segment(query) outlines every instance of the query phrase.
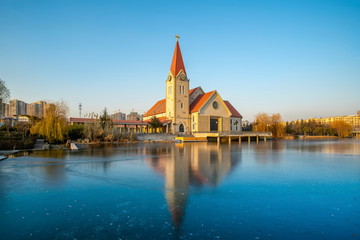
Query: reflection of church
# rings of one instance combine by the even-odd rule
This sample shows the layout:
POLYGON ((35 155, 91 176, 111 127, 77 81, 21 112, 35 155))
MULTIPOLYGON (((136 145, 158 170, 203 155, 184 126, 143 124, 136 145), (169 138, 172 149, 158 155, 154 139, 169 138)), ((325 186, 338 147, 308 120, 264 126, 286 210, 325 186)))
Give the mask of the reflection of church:
POLYGON ((241 132, 242 120, 241 114, 231 105, 229 101, 224 101, 216 90, 205 93, 201 87, 189 89, 189 79, 186 72, 179 44, 177 40, 168 78, 166 81, 166 98, 157 102, 144 116, 145 122, 156 116, 166 127, 166 132, 175 133, 181 133, 188 134, 200 132, 227 132, 232 131, 237 132, 241 132))
POLYGON ((166 155, 155 158, 151 158, 148 162, 154 169, 165 177, 165 193, 169 211, 171 215, 174 226, 178 228, 181 224, 189 194, 189 187, 193 186, 197 187, 205 185, 216 187, 235 165, 239 161, 237 152, 230 152, 227 145, 212 145, 205 143, 200 143, 196 144, 184 144, 170 145, 166 155))

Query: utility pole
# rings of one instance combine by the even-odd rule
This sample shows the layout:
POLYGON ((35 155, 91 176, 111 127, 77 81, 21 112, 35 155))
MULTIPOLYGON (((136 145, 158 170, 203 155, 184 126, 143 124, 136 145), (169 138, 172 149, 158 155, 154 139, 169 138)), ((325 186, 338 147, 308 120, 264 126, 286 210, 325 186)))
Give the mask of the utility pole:
POLYGON ((79 103, 79 113, 81 119, 81 115, 82 105, 83 104, 79 103))

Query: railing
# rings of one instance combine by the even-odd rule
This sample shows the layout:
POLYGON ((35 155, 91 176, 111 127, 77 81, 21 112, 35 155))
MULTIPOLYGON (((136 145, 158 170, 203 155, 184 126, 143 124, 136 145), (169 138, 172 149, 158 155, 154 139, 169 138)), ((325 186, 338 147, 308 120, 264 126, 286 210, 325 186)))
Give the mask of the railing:
POLYGON ((270 132, 261 132, 245 131, 239 132, 241 131, 194 131, 191 133, 196 133, 213 134, 219 134, 219 136, 227 136, 231 135, 236 136, 264 136, 271 137, 272 135, 272 133, 270 132))

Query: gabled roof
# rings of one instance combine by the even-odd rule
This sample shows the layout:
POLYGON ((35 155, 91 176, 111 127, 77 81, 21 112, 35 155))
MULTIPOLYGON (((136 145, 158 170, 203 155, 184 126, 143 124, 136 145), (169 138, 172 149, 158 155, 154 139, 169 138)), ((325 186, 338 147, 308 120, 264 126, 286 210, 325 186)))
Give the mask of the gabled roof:
MULTIPOLYGON (((165 99, 158 101, 149 111, 145 113, 143 117, 153 116, 154 115, 161 114, 166 112, 166 99, 165 99)), ((189 96, 190 96, 198 89, 202 87, 196 87, 198 88, 194 88, 190 90, 189 91, 189 96)))
POLYGON ((182 69, 186 76, 186 73, 185 68, 182 56, 179 44, 179 43, 177 40, 174 53, 170 70, 174 75, 175 77, 180 71, 182 69))
POLYGON ((231 114, 231 117, 237 117, 242 118, 242 116, 232 105, 229 101, 224 100, 224 102, 229 110, 230 110, 231 114))
POLYGON ((207 101, 213 94, 215 91, 215 90, 213 91, 199 95, 193 102, 190 106, 190 111, 191 113, 199 111, 200 109, 207 101))
POLYGON ((200 86, 189 90, 189 97, 193 96, 191 95, 193 94, 199 89, 202 91, 200 92, 204 92, 200 86))
POLYGON ((189 97, 199 88, 201 87, 195 87, 197 88, 190 89, 189 92, 189 97))
POLYGON ((165 99, 158 101, 149 111, 145 113, 144 117, 155 115, 163 113, 165 113, 166 109, 166 99, 165 99))

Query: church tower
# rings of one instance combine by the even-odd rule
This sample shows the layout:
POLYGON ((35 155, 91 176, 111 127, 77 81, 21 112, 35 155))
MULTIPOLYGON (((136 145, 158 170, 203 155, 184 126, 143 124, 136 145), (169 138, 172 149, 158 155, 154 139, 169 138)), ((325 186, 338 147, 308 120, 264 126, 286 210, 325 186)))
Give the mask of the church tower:
POLYGON ((166 118, 172 120, 171 128, 171 132, 175 134, 190 134, 190 126, 189 103, 189 80, 187 77, 183 60, 179 44, 179 40, 180 36, 176 35, 177 40, 170 70, 168 77, 166 81, 166 118))

